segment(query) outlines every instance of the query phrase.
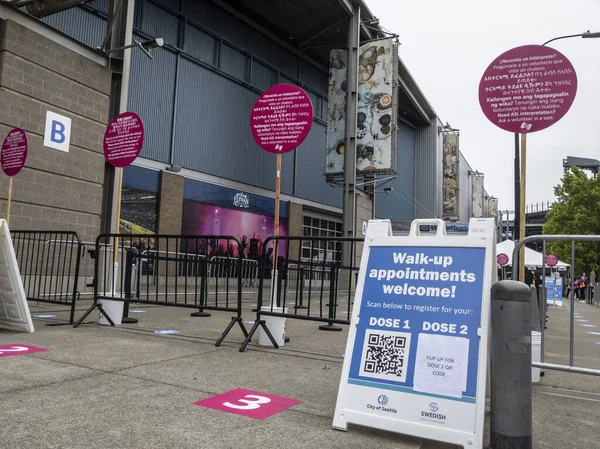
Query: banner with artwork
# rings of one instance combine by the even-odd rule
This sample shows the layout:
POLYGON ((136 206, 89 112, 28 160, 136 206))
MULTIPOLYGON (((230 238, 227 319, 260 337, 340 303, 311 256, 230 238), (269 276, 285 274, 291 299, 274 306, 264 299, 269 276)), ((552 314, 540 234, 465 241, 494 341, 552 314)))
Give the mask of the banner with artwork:
POLYGON ((498 199, 496 198, 491 197, 489 200, 489 204, 488 217, 493 218, 497 218, 498 216, 498 199))
MULTIPOLYGON (((397 47, 390 39, 383 39, 365 44, 359 48, 357 115, 357 145, 356 164, 357 172, 370 173, 396 171, 396 124, 397 119, 396 102, 396 84, 394 80, 397 63, 397 47)), ((331 50, 330 55, 330 67, 327 128, 326 175, 342 175, 344 168, 346 117, 347 71, 348 54, 346 50, 331 50)))
POLYGON ((472 217, 477 218, 484 218, 484 196, 483 192, 484 188, 484 177, 481 175, 472 175, 472 217))
POLYGON ((459 219, 459 134, 447 134, 443 136, 443 213, 444 219, 453 221, 459 219))

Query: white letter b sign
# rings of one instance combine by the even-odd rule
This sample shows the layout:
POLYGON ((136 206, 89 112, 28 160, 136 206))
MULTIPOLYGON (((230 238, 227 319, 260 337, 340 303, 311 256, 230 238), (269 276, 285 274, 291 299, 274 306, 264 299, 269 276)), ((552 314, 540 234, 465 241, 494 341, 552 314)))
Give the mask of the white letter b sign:
POLYGON ((47 111, 46 118, 44 138, 44 146, 66 152, 69 151, 71 127, 71 119, 49 111, 47 111))

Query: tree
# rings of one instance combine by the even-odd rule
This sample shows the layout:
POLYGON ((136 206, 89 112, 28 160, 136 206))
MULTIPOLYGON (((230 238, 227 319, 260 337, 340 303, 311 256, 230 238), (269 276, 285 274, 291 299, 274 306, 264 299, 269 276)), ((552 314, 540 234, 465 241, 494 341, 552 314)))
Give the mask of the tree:
MULTIPOLYGON (((547 216, 547 221, 543 228, 543 234, 592 235, 600 235, 600 179, 588 177, 585 172, 575 167, 565 169, 560 184, 553 189, 557 198, 547 216)), ((575 242, 575 273, 589 273, 593 270, 597 272, 600 262, 600 242, 575 242)), ((550 242, 547 246, 547 252, 556 254, 563 261, 571 263, 571 242, 550 242)))

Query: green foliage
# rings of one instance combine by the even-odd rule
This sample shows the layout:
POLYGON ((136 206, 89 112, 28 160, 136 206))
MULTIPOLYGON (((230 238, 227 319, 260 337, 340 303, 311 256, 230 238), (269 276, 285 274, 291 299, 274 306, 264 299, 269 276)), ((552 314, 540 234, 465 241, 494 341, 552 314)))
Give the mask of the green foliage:
MULTIPOLYGON (((565 170, 560 184, 553 189, 557 198, 547 216, 547 222, 543 227, 543 234, 592 235, 600 235, 600 179, 588 177, 585 172, 575 167, 565 170)), ((593 242, 576 242, 575 247, 575 273, 598 271, 600 259, 600 244, 593 242)), ((571 263, 571 242, 550 242, 547 246, 547 253, 554 253, 564 262, 571 263)))

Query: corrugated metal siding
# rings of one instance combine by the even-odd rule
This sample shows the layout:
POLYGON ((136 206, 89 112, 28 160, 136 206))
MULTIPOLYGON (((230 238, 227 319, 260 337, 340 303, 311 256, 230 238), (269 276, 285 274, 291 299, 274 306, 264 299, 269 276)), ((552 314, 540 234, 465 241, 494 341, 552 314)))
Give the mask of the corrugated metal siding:
POLYGON ((78 8, 72 8, 52 15, 43 19, 43 22, 78 40, 91 47, 96 48, 101 46, 105 35, 106 27, 106 20, 103 18, 91 12, 78 8))
POLYGON ((257 62, 254 62, 252 68, 252 75, 251 84, 262 90, 265 90, 274 85, 277 84, 277 72, 266 66, 257 62))
POLYGON ((178 33, 179 19, 175 16, 159 6, 146 1, 143 5, 142 12, 142 19, 141 28, 143 32, 155 37, 162 37, 166 43, 175 46, 178 44, 178 33))
POLYGON ((132 51, 132 75, 130 83, 129 102, 129 110, 136 112, 143 118, 145 126, 145 141, 141 156, 151 159, 168 163, 171 143, 171 128, 176 66, 176 54, 164 48, 159 51, 154 51, 152 61, 141 51, 132 51))
POLYGON ((437 127, 437 123, 435 121, 434 124, 426 127, 417 128, 415 135, 415 203, 417 207, 415 213, 415 218, 434 218, 441 217, 440 198, 442 190, 441 181, 441 176, 438 172, 439 161, 442 161, 442 155, 439 151, 437 127))
POLYGON ((296 151, 296 196, 306 199, 316 201, 338 207, 342 207, 342 197, 343 189, 340 187, 329 187, 325 181, 324 170, 324 166, 326 139, 326 128, 324 125, 314 122, 310 132, 307 138, 304 142, 296 151))
POLYGON ((217 64, 217 50, 219 41, 211 35, 188 23, 185 30, 184 51, 190 55, 214 66, 217 64))
POLYGON ((187 18, 210 30, 283 71, 296 75, 298 71, 298 57, 294 55, 279 45, 229 14, 208 0, 185 0, 183 12, 187 18))
POLYGON ((303 60, 300 60, 300 79, 305 83, 309 85, 322 94, 327 95, 328 87, 328 74, 323 72, 319 69, 310 64, 303 60))
POLYGON ((388 195, 384 193, 377 193, 375 196, 375 209, 377 218, 388 218, 394 222, 411 222, 414 218, 414 188, 415 130, 399 122, 398 126, 397 141, 397 178, 385 184, 382 188, 378 188, 378 191, 382 191, 383 187, 390 187, 394 190, 388 195))
MULTIPOLYGON (((242 86, 188 60, 182 59, 180 63, 180 81, 177 102, 177 121, 175 129, 175 163, 183 167, 266 188, 273 189, 275 185, 275 156, 265 152, 258 147, 252 138, 249 127, 249 114, 258 95, 242 86), (234 99, 236 106, 231 106, 234 99)), ((293 179, 293 152, 283 156, 282 167, 282 192, 291 194, 293 179)))
POLYGON ((470 176, 469 175, 470 167, 462 153, 460 153, 459 166, 459 223, 468 223, 471 216, 471 193, 472 189, 470 176))
POLYGON ((247 82, 249 81, 248 77, 249 71, 250 58, 246 55, 233 48, 228 45, 224 44, 221 50, 221 64, 220 69, 236 78, 247 82))

